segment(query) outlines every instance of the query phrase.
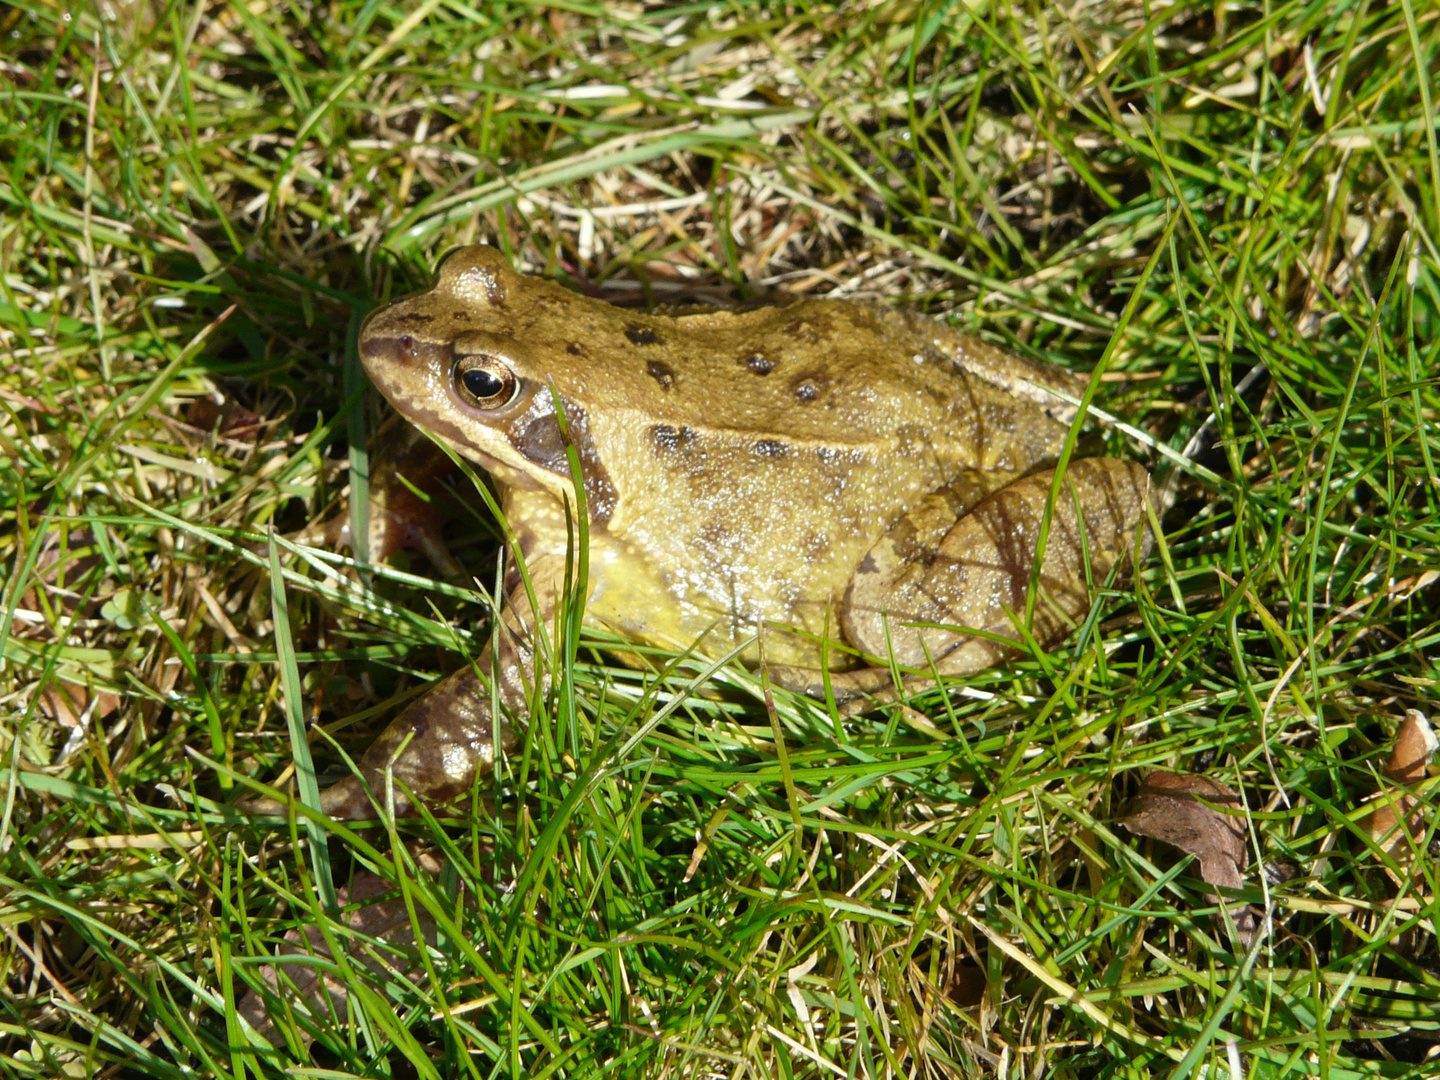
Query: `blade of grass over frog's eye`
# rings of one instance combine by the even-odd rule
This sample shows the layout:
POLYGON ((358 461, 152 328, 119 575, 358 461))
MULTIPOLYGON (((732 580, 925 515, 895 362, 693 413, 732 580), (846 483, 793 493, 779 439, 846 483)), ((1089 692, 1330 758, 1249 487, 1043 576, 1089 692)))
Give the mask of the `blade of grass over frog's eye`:
MULTIPOLYGON (((272 530, 268 542, 272 617, 282 687, 283 705, 294 762, 300 801, 318 816, 321 812, 320 796, 302 709, 302 691, 289 618, 284 576, 280 562, 280 553, 272 530)), ((328 850, 327 833, 317 817, 307 817, 304 824, 310 845, 315 882, 325 911, 335 914, 339 907, 335 891, 328 850)))

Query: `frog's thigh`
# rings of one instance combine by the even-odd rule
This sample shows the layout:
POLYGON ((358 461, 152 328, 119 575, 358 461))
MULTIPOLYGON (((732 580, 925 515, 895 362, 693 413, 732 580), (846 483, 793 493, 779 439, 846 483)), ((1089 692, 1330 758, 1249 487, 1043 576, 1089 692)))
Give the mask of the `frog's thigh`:
MULTIPOLYGON (((1018 479, 988 496, 948 526, 939 520, 941 501, 932 495, 880 539, 859 566, 846 595, 841 621, 847 640, 861 650, 881 657, 892 654, 901 666, 928 669, 932 661, 941 673, 966 674, 982 670, 1014 654, 1015 647, 954 628, 977 629, 1012 641, 1020 638, 1010 613, 1023 613, 1039 532, 1055 471, 1047 470, 1018 479), (915 623, 943 624, 943 628, 906 625, 915 623)), ((1041 596, 1036 604, 1032 633, 1040 645, 1054 644, 1089 609, 1090 601, 1082 555, 1082 531, 1093 580, 1103 580, 1115 565, 1130 554, 1150 493, 1149 475, 1137 465, 1099 457, 1071 462, 1054 509, 1040 576, 1041 596)))
MULTIPOLYGON (((1019 474, 1015 472, 962 470, 947 487, 932 493, 915 506, 906 517, 896 524, 871 554, 873 558, 887 538, 893 550, 930 552, 938 548, 958 519, 989 495, 1009 485, 1019 474)), ((852 670, 824 672, 816 669, 783 665, 769 665, 768 672, 773 683, 788 689, 823 698, 826 681, 837 700, 845 701, 858 695, 872 695, 893 687, 893 677, 889 667, 863 667, 852 670)), ((880 657, 888 655, 883 646, 878 649, 860 647, 880 657)), ((853 628, 846 628, 843 633, 851 644, 859 644, 851 634, 853 628)), ((861 566, 877 565, 871 560, 861 566)))

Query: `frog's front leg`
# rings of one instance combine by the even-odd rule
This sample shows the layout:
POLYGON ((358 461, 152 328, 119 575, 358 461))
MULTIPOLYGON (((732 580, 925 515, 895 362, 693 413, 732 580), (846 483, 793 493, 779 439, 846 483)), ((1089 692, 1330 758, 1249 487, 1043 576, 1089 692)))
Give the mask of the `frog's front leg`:
MULTIPOLYGON (((536 675, 534 642, 536 633, 549 623, 562 589, 564 557, 531 557, 527 567, 536 604, 529 603, 530 592, 519 580, 511 584, 496 636, 475 661, 437 683, 391 722, 359 759, 358 772, 321 791, 321 809, 332 817, 348 819, 374 818, 376 810, 366 789, 384 799, 388 771, 396 781, 394 813, 398 816, 414 815, 417 809, 401 791, 401 783, 428 807, 438 808, 468 794, 478 774, 492 768, 497 750, 509 751, 518 734, 505 717, 526 718, 536 675), (500 716, 495 714, 491 702, 499 702, 500 716)), ((269 800, 255 800, 245 806, 250 813, 279 813, 283 807, 269 800)))
POLYGON ((379 799, 385 799, 387 770, 395 778, 395 816, 411 816, 417 811, 401 787, 407 788, 428 806, 438 807, 464 796, 473 786, 477 774, 492 767, 497 750, 508 750, 516 740, 514 730, 492 710, 492 696, 488 680, 498 681, 500 709, 523 714, 527 700, 522 689, 510 686, 503 671, 520 667, 514 655, 529 653, 529 649, 487 647, 476 661, 440 681, 396 717, 360 757, 357 775, 348 776, 321 792, 321 810, 338 819, 365 819, 377 816, 367 788, 379 799))
MULTIPOLYGON (((846 640, 862 652, 878 657, 892 657, 901 668, 952 675, 972 674, 1019 654, 1027 594, 1054 470, 1045 470, 1015 480, 985 496, 956 518, 954 494, 948 490, 929 497, 891 528, 861 561, 843 599, 840 622, 846 640)), ((1098 457, 1071 462, 1055 503, 1038 580, 1039 591, 1029 632, 1042 648, 1059 642, 1090 608, 1092 583, 1102 583, 1116 565, 1132 555, 1151 495, 1149 476, 1139 465, 1098 457)), ((892 680, 888 668, 869 668, 830 675, 833 692, 841 699, 886 688, 892 680)), ((779 681, 812 691, 814 687, 785 673, 779 681)))

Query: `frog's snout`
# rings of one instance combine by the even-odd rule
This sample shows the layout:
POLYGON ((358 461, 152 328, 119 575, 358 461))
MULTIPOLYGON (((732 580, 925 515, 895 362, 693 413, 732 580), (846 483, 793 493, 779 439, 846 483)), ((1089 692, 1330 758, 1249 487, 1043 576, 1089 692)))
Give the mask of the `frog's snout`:
POLYGON ((371 378, 378 383, 396 372, 416 370, 424 364, 432 362, 448 365, 453 360, 451 344, 436 341, 423 332, 428 328, 428 319, 422 314, 393 306, 371 313, 362 326, 358 341, 358 350, 362 365, 371 378))

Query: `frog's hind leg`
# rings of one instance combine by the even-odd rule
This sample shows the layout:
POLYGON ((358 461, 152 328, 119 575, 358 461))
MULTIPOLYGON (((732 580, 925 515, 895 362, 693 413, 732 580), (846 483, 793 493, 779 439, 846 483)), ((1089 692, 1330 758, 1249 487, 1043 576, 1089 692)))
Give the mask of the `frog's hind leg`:
MULTIPOLYGON (((1018 654, 1029 585, 1054 469, 1020 477, 984 498, 957 519, 943 520, 946 500, 931 496, 879 540, 858 567, 842 605, 842 628, 849 643, 872 656, 892 657, 901 668, 950 675, 973 674, 1018 654)), ((1091 607, 1091 583, 1102 583, 1116 566, 1133 555, 1152 495, 1149 476, 1140 466, 1111 459, 1073 460, 1059 489, 1044 550, 1030 636, 1043 648, 1058 642, 1091 607)), ((832 685, 865 694, 894 684, 887 670, 832 675, 832 685)), ((1148 531, 1139 541, 1142 549, 1149 546, 1148 531)))
MULTIPOLYGON (((947 486, 928 495, 895 525, 860 564, 859 574, 881 566, 877 559, 913 556, 940 548, 957 521, 988 496, 1016 481, 1020 472, 962 470, 947 486)), ((826 682, 836 701, 843 704, 863 695, 870 700, 841 708, 842 715, 850 715, 876 702, 895 699, 894 675, 889 667, 860 667, 852 670, 823 672, 818 669, 785 665, 770 665, 766 672, 774 685, 824 699, 826 682)), ((881 630, 879 648, 859 647, 875 657, 888 656, 883 637, 884 616, 870 615, 881 630)), ((907 688, 923 689, 918 676, 905 678, 907 688)), ((860 644, 854 635, 855 627, 846 627, 844 635, 851 644, 860 644)), ((921 657, 920 666, 928 666, 928 661, 921 657)), ((844 604, 852 605, 849 592, 844 604)))

